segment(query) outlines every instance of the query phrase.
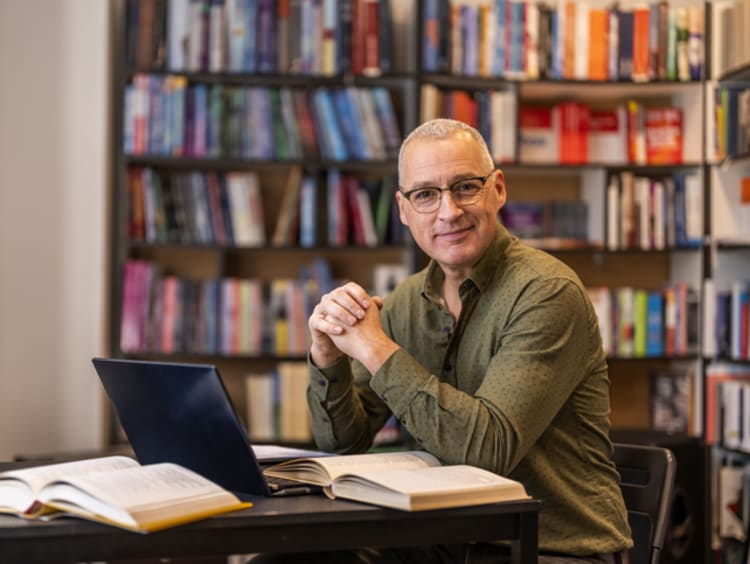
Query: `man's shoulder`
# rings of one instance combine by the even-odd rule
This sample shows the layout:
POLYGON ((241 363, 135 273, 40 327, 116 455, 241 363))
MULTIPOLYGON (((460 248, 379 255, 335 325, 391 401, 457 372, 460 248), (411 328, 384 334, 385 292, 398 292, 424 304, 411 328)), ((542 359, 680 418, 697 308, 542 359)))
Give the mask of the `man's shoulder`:
POLYGON ((541 282, 548 280, 567 280, 576 285, 583 287, 580 279, 574 270, 560 259, 545 251, 530 246, 519 241, 515 241, 515 244, 509 245, 506 254, 506 271, 509 275, 522 277, 541 282))

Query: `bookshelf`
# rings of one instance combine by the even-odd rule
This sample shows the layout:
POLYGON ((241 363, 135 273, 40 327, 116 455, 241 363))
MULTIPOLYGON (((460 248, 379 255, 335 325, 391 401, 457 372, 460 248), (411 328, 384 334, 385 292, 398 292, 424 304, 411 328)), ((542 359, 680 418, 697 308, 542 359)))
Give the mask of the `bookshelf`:
MULTIPOLYGON (((237 128, 235 122, 253 118, 251 101, 258 94, 271 108, 307 93, 307 101, 320 92, 381 90, 390 94, 400 131, 408 131, 420 120, 437 115, 455 115, 475 124, 489 138, 493 155, 506 174, 510 200, 506 211, 523 206, 526 220, 553 201, 556 215, 567 215, 568 232, 534 233, 529 241, 561 256, 591 288, 629 288, 656 293, 669 284, 682 284, 698 292, 703 275, 703 217, 693 215, 692 237, 679 239, 663 225, 654 229, 663 235, 633 233, 633 226, 651 220, 628 216, 632 232, 622 232, 627 215, 619 211, 625 179, 658 186, 689 178, 693 190, 692 211, 704 201, 704 86, 700 69, 696 78, 666 72, 636 83, 633 76, 602 77, 558 60, 557 53, 565 48, 546 37, 537 37, 536 69, 525 64, 493 73, 487 58, 478 57, 485 67, 471 67, 470 53, 487 53, 486 48, 472 44, 444 25, 450 19, 443 16, 432 35, 424 36, 425 21, 448 4, 431 0, 415 3, 387 3, 390 12, 413 10, 403 21, 420 22, 412 36, 417 48, 382 49, 387 53, 415 53, 386 63, 393 72, 352 72, 325 66, 298 67, 292 61, 304 46, 289 47, 283 68, 248 71, 230 55, 231 46, 213 61, 188 52, 177 63, 170 50, 170 31, 175 26, 166 9, 186 9, 185 3, 138 0, 120 3, 117 70, 116 109, 125 118, 116 130, 114 232, 116 265, 113 271, 112 351, 120 353, 211 359, 231 364, 230 373, 253 363, 266 371, 275 358, 301 358, 304 346, 286 351, 266 344, 248 349, 147 346, 139 343, 123 347, 121 306, 124 289, 124 266, 128 260, 147 261, 182 280, 297 278, 301 267, 318 257, 329 261, 336 276, 367 281, 375 262, 400 262, 416 268, 420 257, 404 238, 379 238, 376 245, 331 240, 320 226, 307 239, 275 237, 292 171, 311 179, 322 193, 333 171, 362 180, 379 180, 395 172, 393 145, 377 158, 296 148, 279 154, 273 140, 286 140, 283 134, 266 142, 265 152, 243 138, 249 128, 237 128), (182 186, 199 194, 229 175, 251 176, 262 200, 263 231, 240 244, 214 233, 190 232, 206 218, 185 219, 196 206, 189 195, 180 212, 167 212, 166 226, 146 228, 148 217, 133 218, 136 200, 145 200, 149 183, 182 186), (606 111, 619 120, 613 135, 590 142, 593 150, 600 142, 614 149, 599 156, 569 138, 541 155, 527 152, 527 143, 550 138, 523 123, 524 108, 542 108, 555 120, 590 120, 593 113, 606 111), (650 109, 679 111, 681 138, 664 161, 645 153, 645 139, 631 140, 626 135, 628 120, 643 120, 650 109), (175 145, 170 127, 150 136, 166 118, 160 117, 158 92, 182 91, 181 103, 189 105, 183 127, 208 119, 204 139, 175 145), (150 101, 149 129, 137 135, 138 114, 150 101), (169 229, 183 216, 182 236, 153 235, 169 229), (207 116, 189 112, 195 99, 206 100, 207 116), (212 117, 214 98, 225 103, 224 120, 212 117), (447 46, 461 43, 463 53, 447 52, 447 46), (563 153, 566 146, 578 145, 576 154, 563 153), (437 45, 439 63, 428 63, 437 45)), ((692 342, 671 352, 612 352, 613 423, 616 428, 652 428, 650 369, 661 370, 675 363, 687 363, 693 376, 693 413, 687 433, 700 434, 702 408, 697 346, 692 342)), ((315 211, 325 216, 326 196, 317 194, 315 211)), ((518 28, 510 19, 504 25, 509 38, 518 28)), ((606 14, 607 18, 633 13, 624 9, 606 14)), ((611 343, 620 331, 632 330, 612 327, 611 343)), ((544 22, 552 15, 544 8, 541 17, 544 22)), ((271 121, 258 129, 275 129, 271 121)), ((514 217, 502 218, 510 226, 514 217)))
POLYGON ((706 441, 711 450, 711 545, 717 556, 717 561, 726 562, 747 556, 748 521, 746 515, 733 515, 724 508, 748 495, 748 464, 750 460, 750 412, 747 401, 750 396, 750 365, 748 361, 747 300, 750 271, 750 172, 748 152, 747 98, 750 94, 750 45, 728 43, 727 34, 739 31, 744 35, 750 24, 750 6, 745 2, 719 2, 714 5, 712 79, 707 86, 708 111, 706 116, 712 133, 705 157, 710 165, 710 230, 709 267, 705 283, 703 354, 706 358, 706 441))
MULTIPOLYGON (((634 3, 621 2, 619 10, 602 10, 598 2, 561 16, 540 3, 505 2, 508 19, 501 21, 481 3, 467 2, 465 13, 474 13, 475 35, 461 36, 458 17, 445 0, 381 1, 392 21, 388 69, 378 72, 349 71, 335 67, 299 67, 292 64, 298 46, 285 54, 286 70, 237 69, 229 64, 175 71, 169 61, 169 45, 155 31, 140 51, 129 50, 128 9, 141 2, 118 2, 115 113, 127 116, 126 89, 142 73, 162 81, 173 74, 208 91, 268 91, 294 100, 300 92, 383 89, 390 94, 401 134, 430 116, 453 116, 475 124, 490 142, 491 153, 504 172, 514 216, 502 218, 517 231, 526 228, 529 242, 552 252, 574 268, 586 285, 622 308, 656 294, 666 303, 666 288, 679 288, 683 307, 678 312, 683 336, 646 351, 615 346, 619 334, 643 334, 643 324, 621 328, 608 321, 613 430, 620 433, 645 433, 652 440, 661 433, 703 439, 705 434, 706 336, 686 331, 706 324, 706 279, 715 279, 729 260, 742 269, 749 255, 747 222, 736 203, 739 179, 748 172, 747 155, 741 152, 719 163, 709 151, 715 133, 713 83, 707 80, 707 69, 717 70, 717 46, 704 50, 704 37, 717 37, 717 29, 705 29, 705 22, 735 22, 722 11, 722 18, 709 18, 703 2, 652 4, 680 23, 675 35, 674 54, 669 56, 658 32, 654 49, 644 54, 620 43, 587 37, 543 34, 555 16, 575 22, 618 24, 622 36, 645 16, 634 3), (654 226, 658 212, 641 216, 633 203, 654 201, 654 191, 667 197, 682 190, 682 205, 662 208, 668 219, 654 226), (475 39, 491 37, 480 30, 489 21, 495 21, 508 40, 502 44, 508 66, 493 66, 500 55, 475 39), (568 220, 546 232, 538 223, 551 209, 568 220), (514 25, 514 10, 531 9, 524 28, 514 25), (559 55, 574 45, 588 45, 569 61, 559 55), (654 410, 679 409, 678 417, 665 419, 654 410), (670 140, 659 145, 648 142, 648 131, 670 140), (524 54, 515 50, 525 32, 530 49, 524 54), (670 384, 667 398, 659 396, 657 379, 670 384), (553 123, 573 123, 563 139, 553 123), (603 60, 581 57, 600 52, 608 54, 606 69, 603 60), (587 146, 575 124, 585 124, 587 146), (622 306, 618 291, 632 289, 622 306), (615 128, 591 126, 616 120, 615 128), (681 395, 677 407, 672 400, 676 389, 681 395), (677 129, 679 140, 669 137, 677 129)), ((195 155, 124 151, 125 119, 115 127, 111 344, 113 353, 218 363, 240 412, 244 413, 245 374, 267 374, 281 361, 303 360, 303 352, 283 352, 267 347, 255 352, 122 351, 120 330, 124 264, 130 259, 147 261, 188 280, 298 278, 300 269, 319 257, 329 262, 334 276, 373 284, 373 264, 398 263, 413 271, 424 261, 408 239, 380 240, 374 245, 328 242, 327 225, 309 242, 291 238, 272 244, 292 169, 316 179, 319 187, 326 187, 333 169, 362 181, 377 181, 396 172, 394 154, 373 158, 333 153, 322 155, 305 150, 285 156, 245 153, 228 142, 227 149, 195 155), (263 202, 264 238, 242 245, 214 240, 146 240, 129 236, 129 171, 149 169, 165 176, 244 173, 256 175, 263 202)), ((733 59, 727 59, 724 81, 747 82, 747 71, 733 59)), ((167 21, 152 18, 152 29, 169 29, 167 21)), ((318 212, 327 213, 327 198, 321 192, 318 212)), ((181 6, 181 2, 154 2, 154 6, 181 6)), ((656 332, 665 334, 665 317, 656 332)), ((585 3, 561 3, 564 9, 585 3)), ((343 65, 355 63, 345 56, 343 65)))
MULTIPOLYGON (((239 415, 249 422, 246 389, 278 371, 277 382, 267 387, 268 401, 307 376, 290 369, 306 361, 306 313, 334 280, 353 279, 372 289, 382 270, 409 271, 415 256, 396 216, 391 195, 396 179, 396 153, 403 133, 416 125, 413 64, 398 32, 411 15, 400 2, 193 2, 177 0, 120 0, 115 9, 114 92, 114 147, 110 348, 113 355, 218 364, 239 415)), ((304 386, 294 385, 295 401, 279 401, 277 433, 266 440, 296 444, 310 442, 300 417, 288 432, 289 405, 298 405, 304 386)), ((112 441, 121 439, 115 428, 112 441)))
MULTIPOLYGON (((350 39, 336 37, 349 46, 338 66, 312 59, 301 66, 292 62, 312 45, 281 48, 282 68, 250 68, 220 57, 181 63, 171 61, 166 9, 189 8, 187 0, 119 0, 116 17, 113 112, 120 117, 114 128, 110 343, 113 354, 218 364, 241 415, 245 414, 246 375, 266 375, 280 363, 304 360, 304 348, 282 351, 267 344, 251 350, 122 350, 123 269, 129 260, 146 261, 183 280, 255 280, 294 279, 315 259, 326 260, 334 276, 374 285, 374 264, 399 264, 412 271, 425 263, 408 238, 378 238, 376 245, 353 243, 352 235, 331 245, 326 221, 306 240, 288 237, 273 241, 291 175, 299 173, 318 182, 318 217, 327 216, 327 188, 332 169, 371 186, 386 177, 395 178, 396 162, 392 152, 377 157, 308 150, 282 154, 243 151, 241 131, 233 130, 235 144, 222 138, 198 154, 125 150, 129 107, 124 93, 138 76, 148 76, 156 86, 177 75, 185 85, 211 92, 261 92, 265 96, 296 100, 301 92, 384 89, 390 96, 401 134, 430 116, 452 116, 471 122, 488 138, 493 156, 505 173, 512 215, 502 219, 521 235, 572 265, 593 294, 627 309, 656 294, 666 303, 666 288, 690 289, 678 314, 683 330, 681 341, 644 351, 615 346, 622 331, 634 338, 644 330, 603 323, 608 334, 613 431, 621 436, 638 433, 644 441, 691 438, 711 450, 711 474, 698 473, 703 488, 691 502, 696 512, 711 513, 711 546, 719 551, 718 477, 724 461, 747 460, 743 447, 723 448, 721 435, 707 437, 723 396, 711 395, 712 364, 747 370, 748 360, 720 350, 715 336, 716 294, 730 291, 734 282, 750 279, 750 209, 742 179, 750 176, 750 151, 735 119, 715 112, 722 104, 721 87, 736 94, 750 84, 750 43, 727 44, 728 37, 750 37, 737 31, 748 14, 746 1, 651 3, 677 22, 673 55, 658 32, 654 49, 639 53, 624 41, 603 43, 598 31, 590 36, 540 33, 554 22, 576 22, 579 34, 593 25, 618 25, 621 39, 645 16, 635 2, 621 2, 618 11, 595 3, 561 2, 562 15, 538 2, 467 2, 463 15, 444 0, 383 1, 370 3, 392 24, 382 47, 384 69, 365 71, 364 58, 355 63, 350 39), (263 201, 263 237, 241 244, 215 237, 162 239, 131 235, 131 176, 135 169, 168 178, 198 176, 207 185, 232 173, 254 175, 263 201), (653 201, 653 191, 669 196, 684 189, 681 213, 665 206, 663 224, 652 225, 658 213, 640 216, 633 203, 653 201), (680 138, 648 150, 646 121, 664 138, 675 128, 674 116, 664 110, 678 110, 680 138), (539 223, 551 209, 568 220, 553 228, 539 223), (151 18, 132 20, 139 5, 154 5, 151 18), (144 40, 127 27, 128 18, 149 29, 144 40), (503 55, 486 48, 503 29, 503 55), (560 137, 559 122, 574 123, 566 138, 560 137), (583 122, 589 146, 574 134, 583 122), (490 9, 497 4, 508 8, 503 19, 490 9), (529 18, 514 20, 518 9, 530 9, 529 18), (570 61, 560 55, 584 44, 570 61), (492 36, 483 27, 489 20, 498 24, 492 36), (470 16, 476 29, 455 24, 470 16), (581 57, 599 52, 608 54, 606 67, 602 58, 581 57), (616 119, 614 130, 595 126, 616 119), (524 43, 531 48, 525 53, 515 49, 524 43)), ((320 2, 346 8, 337 15, 347 22, 356 16, 345 9, 360 2, 320 2)), ((707 547, 700 540, 691 547, 702 554, 707 547)), ((226 0, 225 9, 242 4, 226 0)), ((659 334, 667 332, 663 316, 659 334)))

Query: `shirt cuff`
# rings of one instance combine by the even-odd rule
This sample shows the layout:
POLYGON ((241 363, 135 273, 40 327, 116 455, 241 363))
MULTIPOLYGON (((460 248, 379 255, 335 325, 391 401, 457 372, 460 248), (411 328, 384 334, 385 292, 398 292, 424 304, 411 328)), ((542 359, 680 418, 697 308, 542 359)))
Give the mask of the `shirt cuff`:
POLYGON ((308 352, 308 363, 310 370, 310 385, 311 389, 315 395, 322 399, 326 399, 338 397, 344 394, 351 386, 353 378, 349 359, 345 355, 336 360, 332 365, 321 369, 314 364, 308 352))

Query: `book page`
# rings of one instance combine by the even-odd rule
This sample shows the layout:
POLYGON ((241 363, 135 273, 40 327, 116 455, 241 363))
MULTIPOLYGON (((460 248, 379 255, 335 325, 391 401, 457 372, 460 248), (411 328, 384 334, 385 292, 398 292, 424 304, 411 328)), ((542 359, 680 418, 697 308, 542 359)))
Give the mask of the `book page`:
POLYGON ((410 495, 427 492, 431 493, 467 491, 485 489, 489 490, 506 489, 517 494, 521 497, 526 497, 524 489, 520 483, 513 480, 476 467, 465 465, 455 465, 421 469, 398 469, 375 472, 361 472, 355 475, 342 474, 334 484, 334 494, 336 485, 348 479, 367 480, 393 490, 402 492, 410 495))
POLYGON ((31 488, 32 492, 37 492, 47 483, 67 476, 126 468, 139 467, 138 462, 125 456, 113 456, 47 465, 27 468, 0 473, 0 479, 12 478, 25 482, 31 488))
MULTIPOLYGON (((129 510, 191 498, 195 498, 225 491, 218 485, 194 472, 171 463, 162 463, 142 467, 126 468, 110 471, 68 477, 59 481, 70 484, 110 505, 129 509, 129 510)), ((43 489, 39 498, 43 501, 47 500, 48 496, 43 489)))
POLYGON ((270 476, 297 479, 324 486, 336 479, 340 475, 346 473, 356 474, 366 471, 371 472, 396 469, 408 469, 425 468, 433 466, 440 466, 438 459, 429 453, 421 451, 374 453, 352 455, 345 455, 311 459, 302 459, 284 462, 269 468, 264 472, 270 476))
POLYGON ((78 516, 140 532, 152 531, 203 518, 219 513, 251 506, 249 503, 242 503, 231 493, 194 472, 174 464, 162 463, 147 466, 76 476, 68 480, 56 481, 43 488, 38 497, 48 507, 78 516))
POLYGON ((413 469, 402 469, 341 475, 325 493, 331 497, 339 497, 409 511, 490 503, 529 498, 524 487, 518 482, 479 468, 466 465, 456 465, 413 469))

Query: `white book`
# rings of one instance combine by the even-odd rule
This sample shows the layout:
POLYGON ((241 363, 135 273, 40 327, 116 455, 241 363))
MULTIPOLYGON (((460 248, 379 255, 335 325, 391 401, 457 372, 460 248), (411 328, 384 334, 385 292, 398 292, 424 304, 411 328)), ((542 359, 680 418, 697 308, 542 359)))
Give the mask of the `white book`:
POLYGON ((665 196, 664 183, 659 180, 654 180, 652 183, 653 194, 652 192, 653 218, 653 248, 657 250, 664 250, 666 246, 665 196))
POLYGON ((528 499, 525 489, 521 483, 477 467, 466 465, 441 466, 437 458, 428 453, 419 451, 397 452, 334 456, 321 458, 304 458, 280 463, 265 470, 265 475, 321 486, 326 494, 332 498, 339 497, 407 511, 414 511, 528 499))
POLYGON ((750 383, 743 383, 742 388, 743 402, 742 406, 743 408, 741 413, 742 437, 739 447, 742 451, 750 453, 750 383))
POLYGON ((703 282, 703 333, 702 337, 703 355, 706 358, 714 358, 717 354, 717 309, 717 303, 716 286, 714 280, 710 278, 706 278, 703 282))
POLYGON ((365 240, 365 244, 370 247, 376 246, 378 242, 377 234, 375 228, 371 203, 369 195, 366 189, 360 187, 357 191, 357 204, 359 209, 361 222, 365 240))
POLYGON ((685 178, 685 228, 687 240, 690 244, 696 245, 701 243, 703 239, 704 221, 703 188, 703 182, 700 174, 687 174, 685 178))
POLYGON ((275 390, 277 383, 276 373, 268 372, 269 373, 249 374, 245 380, 246 417, 248 428, 248 435, 251 441, 270 442, 277 440, 278 436, 275 423, 278 406, 275 390))
POLYGON ((742 383, 738 381, 726 381, 721 383, 722 425, 722 443, 726 448, 735 449, 739 449, 741 442, 741 419, 742 383))
POLYGON ((113 456, 26 468, 0 473, 0 513, 8 513, 32 519, 56 513, 67 513, 86 519, 142 533, 158 530, 228 511, 251 506, 241 502, 232 494, 211 481, 187 469, 171 463, 154 464, 142 466, 130 457, 113 456))
POLYGON ((609 181, 607 188, 607 249, 612 250, 618 250, 620 246, 620 190, 619 179, 617 175, 611 175, 609 181))
POLYGON ((189 28, 190 0, 169 0, 168 5, 167 41, 168 45, 167 54, 167 69, 171 71, 184 71, 187 67, 187 52, 189 28))
POLYGON ((513 162, 515 160, 516 128, 510 125, 517 123, 516 96, 513 91, 505 90, 499 90, 490 93, 491 138, 490 143, 492 156, 495 163, 513 162))

